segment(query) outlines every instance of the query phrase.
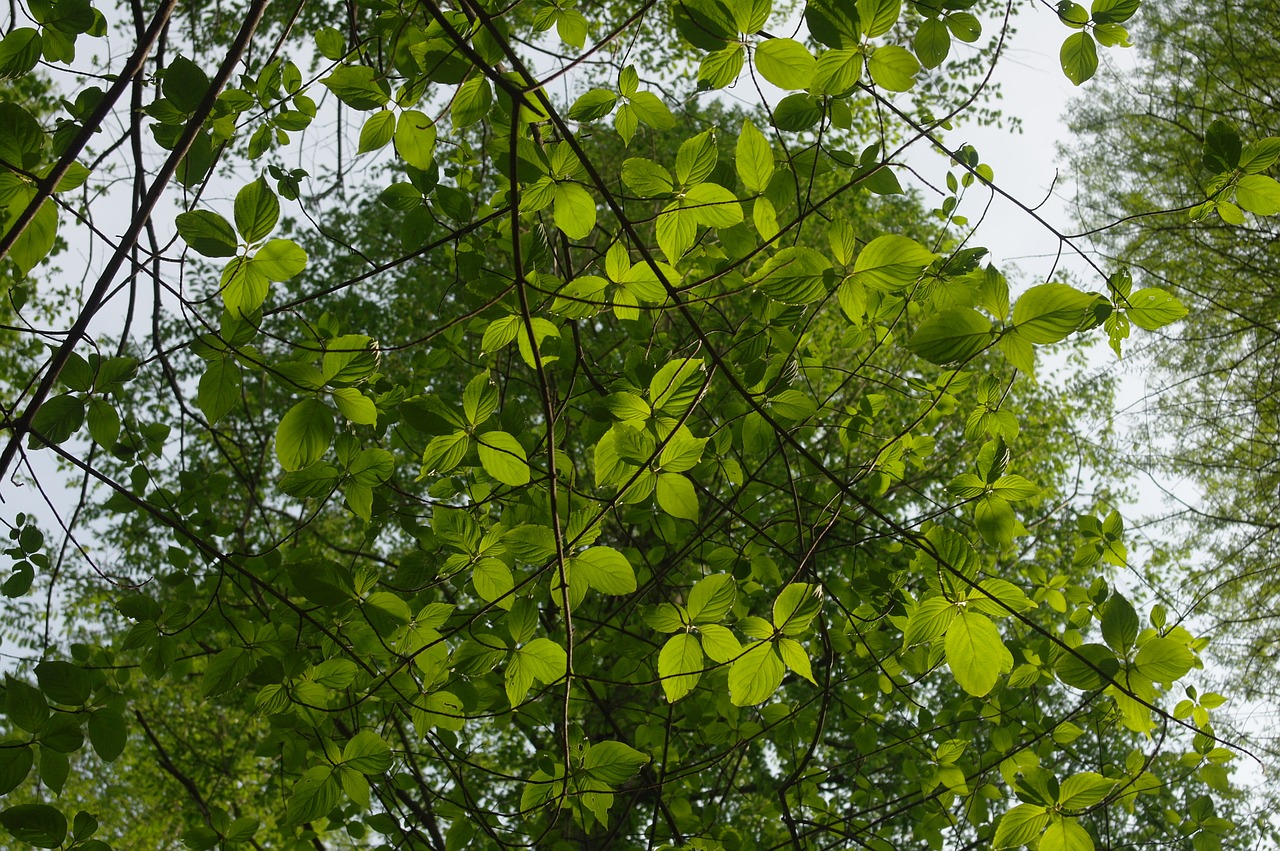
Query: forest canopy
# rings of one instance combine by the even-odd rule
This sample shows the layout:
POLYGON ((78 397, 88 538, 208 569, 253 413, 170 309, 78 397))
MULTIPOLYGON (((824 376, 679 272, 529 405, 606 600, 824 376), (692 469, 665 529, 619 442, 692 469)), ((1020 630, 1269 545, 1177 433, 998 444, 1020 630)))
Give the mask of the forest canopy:
MULTIPOLYGON (((163 3, 42 0, 15 5, 0 48, 0 419, 7 547, 0 826, 19 848, 738 849, 1235 847, 1275 841, 1273 827, 1232 773, 1239 741, 1220 732, 1201 613, 1139 596, 1111 440, 1081 426, 1080 413, 1112 410, 1114 382, 1072 372, 1099 344, 1119 355, 1216 309, 1150 272, 1135 246, 1101 259, 1066 230, 1053 232, 1091 265, 1088 277, 1006 269, 980 244, 982 209, 1002 187, 999 168, 951 132, 960 124, 1009 120, 987 79, 1015 33, 1015 12, 1058 19, 1060 72, 1090 98, 1100 50, 1141 42, 1138 0, 1018 8, 989 0, 555 2, 163 3), (906 153, 925 147, 950 163, 942 186, 918 181, 906 153)), ((1116 216, 1165 212, 1227 246, 1280 210, 1280 140, 1234 114, 1234 87, 1219 118, 1171 146, 1158 169, 1185 176, 1190 194, 1116 216)))

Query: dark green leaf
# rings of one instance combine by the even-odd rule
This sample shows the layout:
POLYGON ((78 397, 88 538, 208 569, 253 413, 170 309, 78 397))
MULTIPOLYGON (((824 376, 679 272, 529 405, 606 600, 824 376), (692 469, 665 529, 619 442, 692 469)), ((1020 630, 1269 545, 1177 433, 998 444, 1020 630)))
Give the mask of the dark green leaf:
POLYGON ((942 364, 966 361, 989 346, 994 340, 992 324, 985 316, 970 308, 954 308, 934 315, 925 320, 905 345, 916 355, 936 364, 942 364))
POLYGON ((278 197, 262 177, 240 189, 237 195, 234 207, 234 216, 237 229, 244 240, 251 243, 265 238, 275 227, 279 219, 280 209, 278 197))
POLYGON ((88 724, 88 732, 91 745, 99 757, 106 762, 113 762, 121 755, 127 740, 127 726, 124 718, 118 711, 108 708, 99 708, 90 714, 88 724))
POLYGON ((189 114, 195 111, 207 93, 210 84, 207 76, 197 64, 179 55, 171 61, 164 71, 164 95, 179 111, 189 114))
POLYGON ((238 251, 238 240, 235 231, 227 221, 219 215, 210 211, 196 210, 177 215, 176 222, 179 234, 192 249, 207 257, 233 257, 238 251))
POLYGON ((88 673, 82 668, 69 662, 58 660, 46 660, 36 666, 35 671, 41 690, 52 702, 68 706, 80 706, 86 702, 92 692, 92 682, 88 673))
POLYGON ((68 826, 65 816, 56 808, 43 804, 22 804, 0 811, 0 823, 15 839, 40 848, 58 848, 65 840, 68 826))

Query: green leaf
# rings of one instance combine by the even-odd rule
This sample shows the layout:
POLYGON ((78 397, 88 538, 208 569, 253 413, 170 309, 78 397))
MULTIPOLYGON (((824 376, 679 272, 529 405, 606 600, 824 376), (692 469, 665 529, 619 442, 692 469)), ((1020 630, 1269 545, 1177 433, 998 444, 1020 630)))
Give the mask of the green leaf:
POLYGON ((668 416, 679 417, 689 409, 702 391, 704 376, 704 366, 701 358, 680 358, 665 364, 651 379, 649 387, 650 403, 653 409, 668 416))
POLYGON ((270 281, 281 282, 294 277, 304 270, 307 260, 306 252, 295 242, 288 239, 274 239, 267 242, 255 253, 250 262, 254 270, 270 281))
POLYGON ((0 823, 16 840, 41 848, 59 848, 65 840, 68 826, 65 816, 54 807, 43 804, 22 804, 0 811, 0 823))
POLYGON ((977 17, 968 12, 953 12, 945 17, 946 24, 952 35, 959 40, 966 43, 972 43, 977 41, 981 34, 981 24, 977 17))
POLYGON ((1094 772, 1083 772, 1067 778, 1061 785, 1057 801, 1062 807, 1073 810, 1082 810, 1096 805, 1104 800, 1116 786, 1116 781, 1108 779, 1094 772))
POLYGON ((1050 816, 1047 807, 1029 803, 1022 803, 1005 813, 997 827, 994 839, 994 849, 1012 848, 1034 843, 1042 834, 1049 822, 1050 816))
POLYGON ((699 63, 698 78, 699 89, 720 89, 731 85, 737 80, 745 63, 745 47, 739 42, 734 42, 721 49, 706 54, 699 63))
POLYGON ((195 251, 206 257, 225 257, 234 256, 238 250, 238 241, 234 229, 223 217, 210 211, 196 210, 179 214, 176 218, 177 230, 182 239, 195 251))
POLYGON ((939 256, 929 251, 914 240, 900 235, 884 235, 872 240, 859 254, 854 265, 855 279, 870 288, 887 292, 901 291, 915 283, 924 269, 939 256))
POLYGON ((322 27, 316 31, 314 38, 321 55, 330 60, 339 60, 345 55, 346 51, 345 39, 340 31, 332 27, 322 27))
POLYGON ((60 660, 45 660, 36 665, 35 672, 41 690, 52 702, 66 706, 78 707, 84 704, 92 693, 92 681, 88 673, 81 667, 72 663, 60 660))
POLYGON ((1242 155, 1242 143, 1236 128, 1231 124, 1221 119, 1215 119, 1206 130, 1203 155, 1203 165, 1208 172, 1218 174, 1230 171, 1238 166, 1242 155))
POLYGON ((813 55, 800 43, 790 38, 773 38, 764 41, 757 47, 754 60, 756 68, 764 79, 778 87, 787 90, 803 90, 808 88, 814 77, 817 61, 813 55))
POLYGON ((0 42, 0 79, 20 79, 34 69, 41 57, 42 43, 39 31, 31 28, 24 27, 11 30, 0 42))
POLYGON ((1065 651, 1054 666, 1055 673, 1063 683, 1082 690, 1091 690, 1101 688, 1110 680, 1118 676, 1120 664, 1114 653, 1104 645, 1090 643, 1065 651))
POLYGON ((889 45, 876 48, 871 54, 866 63, 868 72, 878 86, 892 92, 906 92, 915 86, 915 74, 920 72, 920 64, 914 55, 904 48, 896 45, 889 45))
POLYGON ((1093 0, 1091 7, 1091 17, 1095 24, 1122 23, 1132 17, 1138 9, 1140 4, 1139 0, 1093 0))
POLYGON ((715 135, 710 131, 705 131, 681 143, 677 153, 675 172, 677 183, 686 186, 700 183, 708 178, 715 167, 718 159, 718 152, 715 135))
POLYGON ((99 396, 88 399, 87 422, 90 435, 94 441, 104 448, 109 450, 115 448, 121 429, 121 419, 114 406, 104 398, 99 396))
POLYGON ((380 150, 391 141, 395 133, 396 119, 394 112, 385 109, 374 113, 366 119, 359 136, 357 154, 380 150))
POLYGON ((514 652, 506 673, 506 688, 509 700, 514 707, 522 701, 534 679, 544 683, 552 683, 566 675, 567 654, 564 648, 547 638, 536 638, 514 652))
MULTIPOLYGON (((676 125, 675 117, 665 103, 651 92, 639 92, 630 98, 629 106, 636 118, 653 128, 660 130, 670 129, 676 125)), ((621 124, 621 115, 617 119, 621 124)))
POLYGON ((696 522, 699 518, 699 507, 696 491, 693 484, 687 477, 678 473, 660 472, 657 477, 656 490, 657 503, 662 510, 671 516, 696 522))
POLYGON ((918 356, 936 364, 944 364, 966 361, 990 346, 995 338, 991 322, 985 316, 970 308, 953 308, 936 314, 925 320, 907 342, 907 348, 918 356))
POLYGON ((613 92, 606 89, 595 88, 589 90, 578 97, 568 111, 570 119, 580 122, 588 122, 600 119, 610 114, 617 102, 618 96, 613 92))
POLYGON ((995 494, 988 494, 977 501, 975 508, 975 523, 984 540, 992 546, 1006 546, 1011 543, 1018 529, 1018 523, 1008 500, 995 494))
POLYGON ((377 109, 386 105, 390 100, 386 84, 376 80, 376 73, 373 68, 362 65, 345 65, 337 68, 320 82, 325 86, 346 105, 356 110, 363 111, 377 109))
POLYGON ((923 67, 930 69, 935 68, 942 64, 949 54, 951 38, 947 22, 940 18, 926 18, 917 29, 913 42, 915 53, 923 67))
POLYGON ((24 231, 13 244, 9 251, 8 256, 18 268, 20 276, 25 277, 49 255, 53 248, 57 234, 58 220, 57 206, 51 199, 43 203, 24 231))
POLYGON ((736 637, 728 628, 718 624, 707 624, 700 625, 699 630, 701 634, 703 649, 707 656, 716 662, 721 664, 733 662, 742 654, 743 650, 736 637))
POLYGON ((265 274, 262 267, 253 263, 246 257, 235 257, 224 269, 221 276, 221 294, 224 304, 231 315, 237 317, 247 316, 257 311, 265 301, 270 289, 271 280, 265 274))
POLYGON ((1096 47, 1093 37, 1087 32, 1081 31, 1068 36, 1064 41, 1060 50, 1060 63, 1065 75, 1075 86, 1080 86, 1094 75, 1098 66, 1096 47))
POLYGON ((697 582, 689 592, 686 609, 690 620, 696 624, 710 624, 720 622, 731 610, 737 594, 737 583, 732 575, 722 573, 705 577, 697 582))
POLYGON ((492 105, 492 90, 488 79, 480 74, 467 79, 458 89, 454 97, 451 109, 452 122, 455 129, 461 129, 475 124, 487 115, 492 105))
POLYGON ((852 92, 861 77, 864 64, 863 54, 856 50, 833 49, 826 51, 819 57, 810 90, 816 94, 838 96, 845 96, 852 92))
POLYGON ((491 431, 476 436, 480 461, 486 472, 498 481, 511 486, 521 486, 529 483, 531 475, 524 448, 514 436, 502 431, 491 431))
POLYGON ((1266 137, 1243 147, 1239 161, 1239 168, 1248 174, 1256 174, 1267 170, 1280 159, 1280 137, 1266 137))
POLYGON ((207 93, 210 83, 208 77, 200 67, 185 57, 179 56, 172 59, 164 70, 163 83, 163 92, 166 99, 182 113, 191 114, 196 110, 207 93))
POLYGON ((616 549, 604 546, 598 546, 587 549, 573 558, 572 569, 586 580, 588 586, 602 593, 615 596, 633 593, 637 587, 634 569, 624 555, 616 549))
POLYGON ((1188 673, 1195 664, 1195 656, 1187 646, 1169 638, 1154 638, 1140 646, 1134 662, 1137 672, 1155 682, 1168 683, 1175 682, 1188 673))
POLYGON ((1094 303, 1095 297, 1063 284, 1047 283, 1030 288, 1015 303, 1013 311, 1013 322, 1019 336, 1032 343, 1039 344, 1054 343, 1066 338, 1077 329, 1094 303))
POLYGON ((244 648, 233 646, 224 649, 208 659, 201 685, 202 695, 207 698, 228 692, 240 683, 253 667, 252 657, 244 648))
POLYGON ((1053 823, 1048 827, 1040 841, 1039 851, 1095 851, 1094 842, 1086 830, 1073 818, 1064 818, 1053 823))
POLYGON ((621 742, 613 741, 604 741, 592 744, 583 759, 583 770, 592 779, 611 786, 616 786, 626 782, 636 775, 641 767, 650 761, 650 757, 621 742))
POLYGON ((1114 593, 1101 607, 1101 628, 1104 639, 1109 646, 1118 653, 1125 653, 1134 646, 1140 627, 1140 620, 1132 604, 1122 595, 1114 593))
POLYGON ((775 693, 781 682, 786 670, 785 666, 774 650, 771 641, 759 641, 749 647, 745 653, 731 666, 728 677, 731 702, 737 706, 753 706, 765 702, 775 693))
POLYGON ((410 109, 402 112, 397 119, 394 135, 395 148, 400 157, 409 165, 421 170, 431 169, 437 134, 433 121, 421 111, 410 109))
POLYGON ((821 98, 806 94, 796 93, 785 97, 777 104, 773 116, 774 124, 778 129, 789 132, 803 132, 817 125, 825 116, 825 106, 821 98))
POLYGON ((855 4, 836 0, 810 0, 806 4, 804 14, 810 32, 817 41, 831 48, 851 49, 856 48, 861 42, 861 30, 858 10, 855 4))
POLYGON ((556 25, 557 33, 563 42, 581 49, 585 46, 585 42, 589 32, 589 23, 583 14, 575 9, 562 9, 557 18, 556 25))
POLYGON ((979 698, 989 693, 997 681, 1001 672, 1012 665, 1012 656, 1003 644, 998 630, 990 619, 980 614, 957 610, 956 615, 946 633, 945 650, 948 664, 959 685, 968 693, 979 698))
POLYGON ((688 633, 681 632, 674 635, 665 643, 659 655, 658 664, 658 672, 666 698, 669 703, 675 703, 694 689, 699 681, 704 664, 704 657, 698 638, 688 633))
POLYGON ((706 51, 722 49, 727 41, 734 39, 737 34, 737 25, 731 12, 720 0, 679 0, 672 5, 673 21, 681 35, 694 46, 706 51))
POLYGON ((280 209, 278 198, 262 177, 240 189, 237 195, 234 207, 234 216, 237 229, 244 240, 251 243, 256 242, 266 237, 275 227, 279 219, 280 209))
POLYGON ((907 624, 904 630, 903 645, 904 649, 932 641, 945 635, 959 610, 954 603, 942 597, 931 597, 925 599, 909 610, 907 624))
POLYGON ((554 199, 554 217, 556 225, 570 239, 580 240, 588 237, 596 224, 597 210, 594 199, 584 187, 575 183, 563 182, 556 184, 554 199))
POLYGON ((1269 216, 1280 212, 1280 183, 1273 178, 1259 174, 1247 174, 1238 180, 1235 197, 1238 204, 1246 210, 1260 216, 1269 216))
POLYGON ((858 16, 863 34, 871 38, 879 37, 889 32, 897 21, 901 13, 901 0, 857 0, 856 4, 858 16))
POLYGON ((621 176, 623 184, 642 197, 651 197, 668 194, 673 191, 674 185, 671 175, 664 167, 648 159, 642 158, 628 158, 622 163, 621 176))
POLYGON ((991 492, 1010 501, 1033 499, 1042 492, 1040 487, 1021 476, 1012 474, 1001 476, 991 484, 991 492))
POLYGON ((365 775, 379 774, 391 768, 392 757, 390 748, 382 738, 372 731, 362 730, 348 742, 343 751, 343 764, 365 775))
POLYGON ((739 223, 744 219, 741 206, 736 197, 728 189, 713 183, 700 183, 688 189, 681 200, 681 206, 689 212, 697 223, 708 227, 727 228, 739 223))
POLYGON ((356 388, 336 388, 331 391, 332 398, 339 412, 351 423, 367 425, 376 425, 378 412, 375 403, 356 388))
POLYGON ((812 584, 790 583, 784 587, 772 605, 772 622, 776 630, 790 636, 800 635, 808 630, 813 620, 821 610, 823 597, 821 586, 812 584))
POLYGON ((29 773, 34 762, 33 747, 12 742, 5 742, 5 746, 0 748, 0 795, 7 795, 22 783, 29 773))
POLYGON ((79 430, 84 421, 85 411, 82 399, 70 394, 61 394, 47 400, 37 411, 32 421, 32 428, 44 443, 55 445, 63 443, 79 430))
POLYGON ((113 709, 104 707, 94 710, 89 716, 87 727, 90 744, 97 755, 105 762, 113 762, 122 754, 127 741, 127 727, 123 714, 113 709))
POLYGON ((304 399, 293 406, 282 419, 276 431, 275 444, 277 458, 286 472, 299 470, 321 459, 327 451, 334 432, 334 419, 332 409, 315 399, 304 399))
POLYGON ((328 815, 338 803, 341 792, 340 785, 334 776, 334 768, 328 765, 322 765, 309 768, 295 785, 286 805, 285 824, 299 824, 313 821, 328 815))
POLYGON ((816 685, 808 655, 802 644, 794 639, 784 637, 779 639, 777 643, 777 648, 779 655, 786 667, 805 679, 816 685))
POLYGON ((763 267, 749 277, 748 281, 773 300, 786 304, 800 305, 813 303, 826 296, 825 273, 831 266, 830 262, 820 251, 804 246, 789 246, 774 253, 766 262, 763 267))
POLYGON ((1126 313, 1128 319, 1136 325, 1147 330, 1156 330, 1179 320, 1186 316, 1188 311, 1175 296, 1159 288, 1145 288, 1129 296, 1127 300, 1128 306, 1126 313))

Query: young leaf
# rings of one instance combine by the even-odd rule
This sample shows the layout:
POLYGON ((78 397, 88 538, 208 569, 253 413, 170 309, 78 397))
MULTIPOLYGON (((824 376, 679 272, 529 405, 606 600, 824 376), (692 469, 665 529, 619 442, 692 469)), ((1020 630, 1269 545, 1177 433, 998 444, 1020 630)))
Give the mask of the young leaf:
POLYGON ((658 664, 658 672, 666 698, 669 703, 675 703, 694 689, 698 682, 704 665, 704 657, 698 638, 688 633, 681 632, 674 635, 665 643, 659 655, 658 664))
POLYGON ((803 90, 808 88, 813 79, 817 62, 813 55, 800 43, 790 38, 773 38, 764 41, 757 47, 755 55, 755 65, 760 74, 769 82, 780 88, 788 90, 803 90))
POLYGON ((891 92, 906 92, 915 86, 915 74, 920 72, 920 64, 916 57, 904 48, 896 45, 888 45, 875 48, 866 62, 868 72, 877 85, 891 92))
POLYGON ((745 653, 731 666, 729 674, 730 699, 735 706, 753 706, 764 702, 770 698, 780 685, 786 669, 774 650, 771 641, 759 641, 749 647, 745 653))
POLYGON ((531 475, 524 448, 514 436, 502 431, 491 431, 477 436, 478 451, 482 465, 487 473, 500 482, 513 486, 525 485, 530 481, 531 475))
POLYGON ((410 109, 402 112, 397 119, 394 137, 396 151, 407 164, 421 170, 428 170, 432 164, 437 134, 434 123, 427 115, 417 110, 410 109))
POLYGON ((1094 38, 1087 32, 1082 31, 1068 36, 1064 41, 1060 50, 1060 63, 1065 75, 1074 85, 1079 86, 1092 77, 1097 70, 1098 60, 1094 38))
POLYGON ((243 239, 251 243, 256 242, 266 237, 275 227, 279 218, 280 208, 277 196, 262 177, 245 186, 238 192, 234 207, 234 212, 236 227, 243 239))
POLYGON ((699 518, 699 508, 697 494, 693 484, 687 477, 678 473, 660 472, 657 477, 656 488, 656 497, 659 507, 670 516, 697 522, 699 518))
POLYGON ((989 693, 997 681, 1001 672, 1012 665, 1012 656, 1003 644, 998 630, 988 617, 958 609, 956 615, 946 633, 945 646, 947 662, 960 686, 971 695, 982 697, 989 693))
POLYGON ((737 585, 733 576, 729 574, 715 574, 699 580, 689 592, 687 603, 688 616, 694 624, 710 624, 720 622, 730 611, 736 598, 737 585))
POLYGON ((334 433, 334 419, 332 409, 315 399, 304 399, 292 407, 285 415, 277 429, 275 441, 276 454, 283 468, 288 471, 299 470, 319 460, 327 450, 334 433))

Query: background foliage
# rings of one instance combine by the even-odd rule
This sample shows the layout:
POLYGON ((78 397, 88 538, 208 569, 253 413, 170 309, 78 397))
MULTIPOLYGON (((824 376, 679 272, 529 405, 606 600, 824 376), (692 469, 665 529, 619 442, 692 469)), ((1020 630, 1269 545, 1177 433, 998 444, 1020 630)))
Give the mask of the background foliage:
MULTIPOLYGON (((760 0, 686 0, 674 4, 386 3, 94 9, 82 0, 24 5, 0 44, 0 69, 9 80, 0 128, 7 286, 3 470, 43 487, 49 457, 83 485, 56 538, 24 511, 10 522, 7 635, 27 656, 5 681, 0 823, 19 844, 50 848, 621 848, 1034 847, 1045 851, 1156 844, 1208 850, 1270 836, 1230 781, 1231 744, 1214 733, 1221 694, 1197 690, 1207 639, 1165 605, 1137 607, 1108 581, 1129 560, 1124 521, 1097 478, 1109 463, 1073 415, 1111 405, 1109 381, 1035 381, 1039 347, 1082 358, 1084 331, 1126 346, 1130 325, 1156 332, 1188 313, 1164 283, 1131 280, 1122 256, 1082 287, 1058 279, 1014 287, 973 241, 966 210, 1002 189, 975 149, 948 141, 952 120, 1000 120, 983 80, 1011 29, 1011 7, 968 0, 774 6, 760 0), (906 148, 929 144, 953 163, 935 206, 902 187, 906 148), (86 271, 79 292, 57 289, 77 252, 86 271), (113 76, 76 81, 87 62, 113 76)), ((1196 144, 1213 178, 1193 201, 1223 216, 1267 215, 1279 145, 1255 127, 1218 125, 1196 144)), ((1136 1, 1060 5, 1062 71, 1080 85, 1097 69, 1097 47, 1125 44, 1136 1)))

